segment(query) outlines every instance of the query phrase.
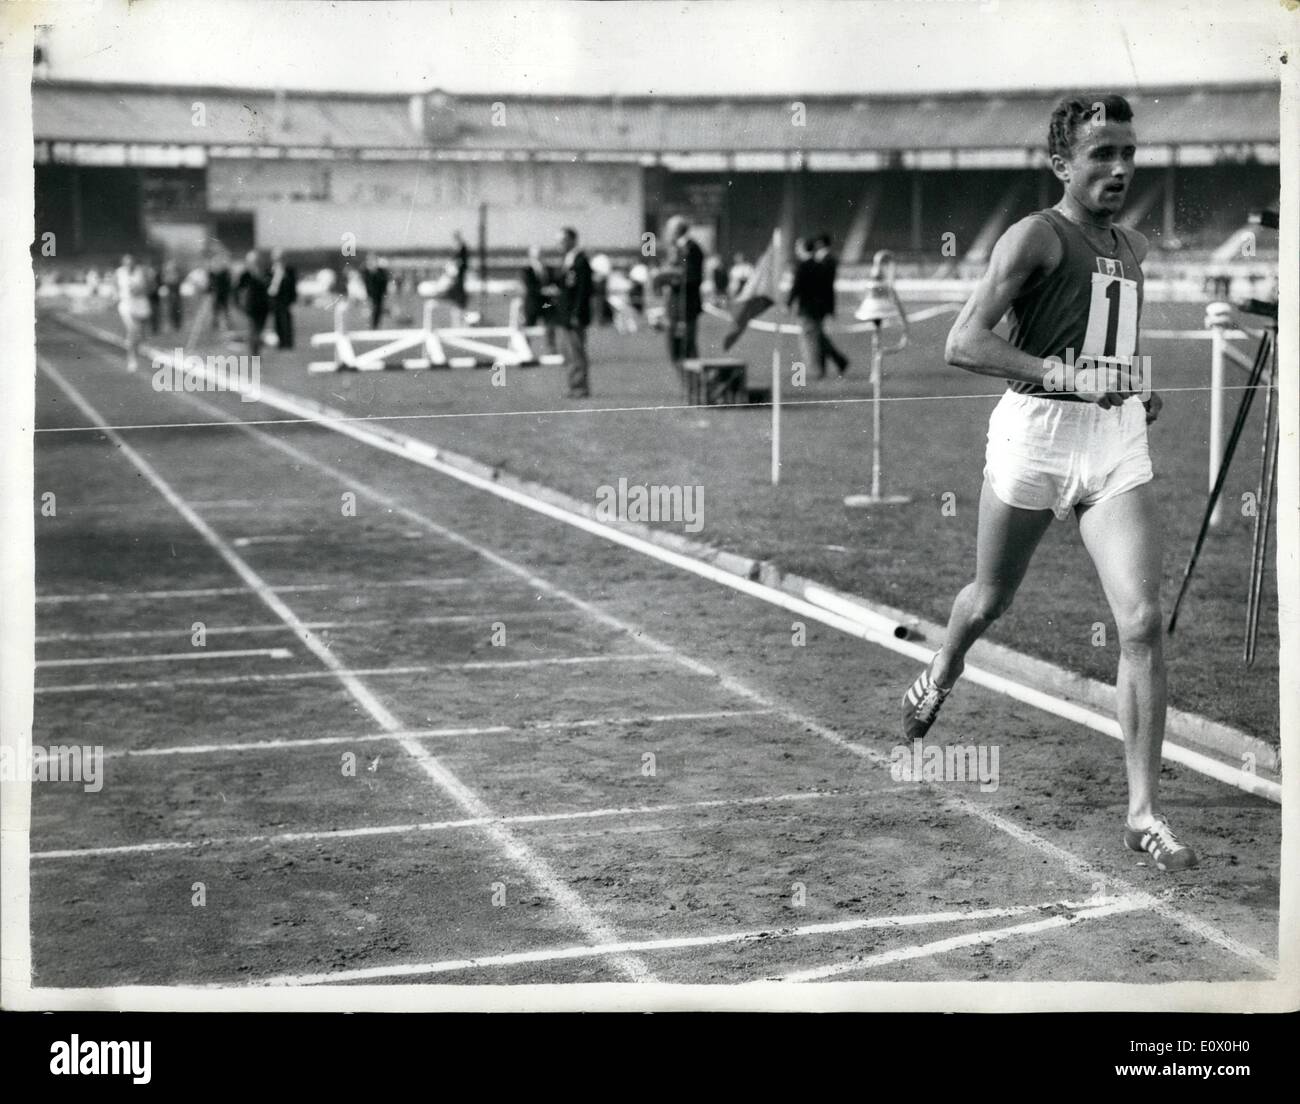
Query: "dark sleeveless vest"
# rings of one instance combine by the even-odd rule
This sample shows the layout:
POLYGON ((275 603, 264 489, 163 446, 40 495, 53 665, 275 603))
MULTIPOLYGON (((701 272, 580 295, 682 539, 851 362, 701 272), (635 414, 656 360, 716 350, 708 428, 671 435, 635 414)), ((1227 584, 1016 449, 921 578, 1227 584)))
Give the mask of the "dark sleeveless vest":
MULTIPOLYGON (((1077 225, 1051 207, 1028 216, 1048 223, 1062 244, 1063 256, 1054 271, 1041 275, 1014 300, 1009 315, 1011 321, 1010 342, 1019 349, 1036 358, 1057 357, 1064 361, 1082 356, 1136 356, 1137 338, 1144 287, 1143 275, 1126 229, 1114 226, 1112 250, 1099 250, 1077 225)), ((1079 401, 1072 393, 1047 391, 1039 385, 1010 379, 1007 386, 1016 392, 1079 401)))

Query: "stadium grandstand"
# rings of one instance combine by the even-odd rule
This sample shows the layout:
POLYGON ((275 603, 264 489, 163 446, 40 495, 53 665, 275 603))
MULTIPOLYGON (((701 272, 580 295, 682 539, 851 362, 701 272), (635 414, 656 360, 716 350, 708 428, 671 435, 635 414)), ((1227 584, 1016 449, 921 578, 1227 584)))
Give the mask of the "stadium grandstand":
MULTIPOLYGON (((409 96, 48 81, 33 85, 37 230, 58 235, 58 262, 99 262, 140 246, 195 256, 214 238, 231 251, 279 245, 306 262, 337 257, 341 232, 392 257, 438 256, 458 229, 472 240, 482 214, 487 220, 485 262, 512 265, 530 243, 550 244, 559 222, 579 226, 589 247, 626 258, 674 211, 689 215, 702 245, 723 255, 758 253, 775 224, 792 234, 824 230, 834 236, 849 267, 888 247, 914 275, 967 274, 1008 224, 1054 197, 1043 132, 1054 92, 812 97, 497 97, 433 91, 409 96)), ((1248 211, 1278 201, 1280 140, 1276 84, 1125 90, 1134 106, 1140 141, 1138 183, 1123 220, 1153 239, 1152 273, 1169 261, 1205 263, 1240 255, 1234 244, 1248 211)))

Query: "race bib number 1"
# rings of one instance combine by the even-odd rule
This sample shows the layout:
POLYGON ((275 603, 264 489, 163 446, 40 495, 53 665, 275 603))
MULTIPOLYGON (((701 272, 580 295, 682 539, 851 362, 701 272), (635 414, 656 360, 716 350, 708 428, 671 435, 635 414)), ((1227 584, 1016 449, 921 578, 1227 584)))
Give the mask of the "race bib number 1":
POLYGON ((1091 275, 1091 296, 1087 328, 1081 356, 1131 358, 1136 348, 1138 302, 1136 281, 1119 275, 1098 272, 1091 275))

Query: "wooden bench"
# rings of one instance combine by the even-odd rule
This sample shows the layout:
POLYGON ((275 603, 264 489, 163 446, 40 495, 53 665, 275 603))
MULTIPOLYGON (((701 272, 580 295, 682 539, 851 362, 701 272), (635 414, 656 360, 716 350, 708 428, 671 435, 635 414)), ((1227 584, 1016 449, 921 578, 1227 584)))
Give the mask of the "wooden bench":
POLYGON ((747 401, 746 362, 730 358, 690 358, 680 363, 686 401, 689 405, 717 405, 723 403, 741 403, 747 401))

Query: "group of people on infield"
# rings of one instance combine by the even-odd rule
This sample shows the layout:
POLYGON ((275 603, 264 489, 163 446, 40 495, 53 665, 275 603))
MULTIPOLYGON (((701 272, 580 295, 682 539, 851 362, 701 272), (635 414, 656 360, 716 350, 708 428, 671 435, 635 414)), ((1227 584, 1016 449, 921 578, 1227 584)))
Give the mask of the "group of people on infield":
POLYGON ((147 328, 154 336, 161 332, 159 300, 165 301, 170 332, 180 333, 184 321, 183 294, 186 284, 200 304, 194 330, 204 325, 230 333, 232 303, 245 317, 249 355, 261 354, 268 321, 274 329, 277 348, 291 350, 295 343, 293 309, 298 297, 296 268, 286 261, 283 250, 276 248, 267 256, 260 250, 250 250, 237 270, 224 250, 213 252, 205 268, 197 269, 182 281, 179 264, 173 259, 165 260, 160 269, 127 253, 113 275, 119 312, 125 331, 128 371, 137 370, 140 345, 147 328))

